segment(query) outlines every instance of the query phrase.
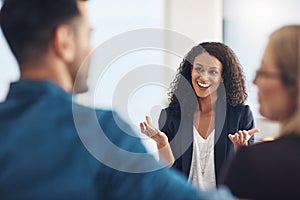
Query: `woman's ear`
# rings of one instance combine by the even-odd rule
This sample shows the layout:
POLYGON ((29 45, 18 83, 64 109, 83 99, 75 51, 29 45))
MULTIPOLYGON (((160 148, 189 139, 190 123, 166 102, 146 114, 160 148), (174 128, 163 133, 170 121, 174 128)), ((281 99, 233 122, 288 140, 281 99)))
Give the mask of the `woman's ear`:
POLYGON ((72 27, 68 25, 61 25, 56 28, 53 39, 53 44, 56 54, 62 59, 66 62, 72 62, 75 58, 75 47, 76 49, 75 40, 75 35, 74 31, 72 27))

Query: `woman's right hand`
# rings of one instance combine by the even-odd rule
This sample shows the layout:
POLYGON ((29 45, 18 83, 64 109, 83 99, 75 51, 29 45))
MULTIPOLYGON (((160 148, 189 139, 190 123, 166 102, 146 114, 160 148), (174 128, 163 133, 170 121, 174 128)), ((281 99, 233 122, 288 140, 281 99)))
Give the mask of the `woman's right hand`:
POLYGON ((146 121, 140 123, 140 128, 142 133, 146 135, 152 139, 156 142, 159 153, 159 157, 166 165, 167 166, 171 167, 175 161, 170 145, 168 141, 168 138, 165 133, 162 132, 154 127, 152 123, 151 118, 148 116, 146 116, 146 121))
POLYGON ((142 133, 146 135, 155 141, 157 144, 158 149, 160 149, 168 144, 168 138, 165 133, 162 132, 154 127, 152 123, 151 118, 148 116, 146 116, 146 121, 140 123, 140 128, 142 133))

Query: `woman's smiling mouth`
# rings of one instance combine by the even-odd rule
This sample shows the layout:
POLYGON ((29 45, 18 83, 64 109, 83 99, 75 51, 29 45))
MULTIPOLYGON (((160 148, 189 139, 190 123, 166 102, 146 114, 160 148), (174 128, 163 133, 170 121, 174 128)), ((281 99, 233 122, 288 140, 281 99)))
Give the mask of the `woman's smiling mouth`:
POLYGON ((209 88, 211 85, 212 84, 204 83, 197 82, 198 85, 202 88, 209 88))

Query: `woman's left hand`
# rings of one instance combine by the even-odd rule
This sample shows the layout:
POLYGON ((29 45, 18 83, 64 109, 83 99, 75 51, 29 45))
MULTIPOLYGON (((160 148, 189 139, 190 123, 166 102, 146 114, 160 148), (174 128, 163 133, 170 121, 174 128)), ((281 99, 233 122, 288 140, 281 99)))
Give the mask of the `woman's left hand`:
POLYGON ((240 146, 246 146, 248 145, 248 141, 254 133, 256 133, 260 131, 259 129, 255 128, 254 129, 248 130, 241 130, 234 134, 233 135, 231 134, 228 135, 229 138, 234 145, 235 152, 240 146))

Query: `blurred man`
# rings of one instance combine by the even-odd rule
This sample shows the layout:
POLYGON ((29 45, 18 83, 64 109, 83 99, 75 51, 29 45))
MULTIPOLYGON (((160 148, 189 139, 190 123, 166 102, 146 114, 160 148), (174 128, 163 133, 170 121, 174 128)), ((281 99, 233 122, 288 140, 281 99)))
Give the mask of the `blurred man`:
POLYGON ((0 105, 0 191, 1 199, 149 199, 212 199, 231 198, 227 191, 206 193, 198 191, 187 183, 173 171, 161 167, 152 156, 147 155, 146 151, 139 139, 128 135, 117 125, 121 124, 127 130, 131 131, 130 127, 111 111, 95 110, 72 103, 72 92, 77 93, 87 91, 87 77, 88 67, 84 66, 80 69, 81 64, 91 51, 90 38, 91 29, 87 13, 86 2, 77 0, 5 0, 1 11, 0 20, 3 33, 20 67, 21 79, 11 85, 6 101, 0 105), (94 139, 98 134, 92 121, 94 115, 102 131, 115 146, 128 152, 144 153, 147 158, 145 163, 135 157, 129 158, 122 158, 122 151, 115 153, 106 142, 94 139), (99 156, 108 163, 117 162, 121 171, 100 162, 91 155, 83 145, 78 133, 78 125, 85 142, 100 148, 99 156), (135 173, 134 169, 141 169, 150 165, 155 170, 151 172, 135 173), (74 123, 73 113, 81 117, 74 123))

